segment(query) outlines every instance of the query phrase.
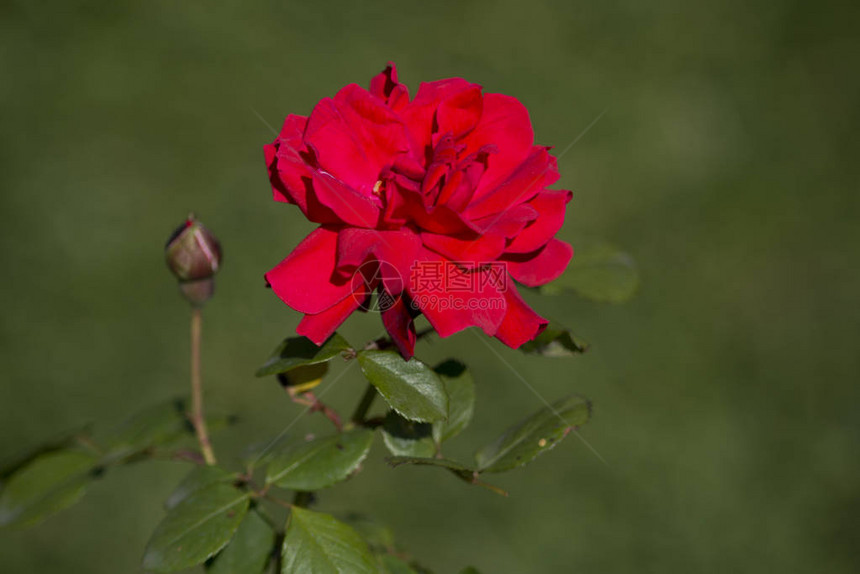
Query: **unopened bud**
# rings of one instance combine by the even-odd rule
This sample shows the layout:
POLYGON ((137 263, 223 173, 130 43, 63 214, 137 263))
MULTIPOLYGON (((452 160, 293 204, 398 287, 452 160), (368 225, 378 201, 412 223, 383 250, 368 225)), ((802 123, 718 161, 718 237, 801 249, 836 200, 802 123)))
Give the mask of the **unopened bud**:
POLYGON ((206 302, 214 292, 214 281, 213 277, 220 267, 222 255, 219 241, 191 214, 171 235, 165 247, 166 260, 170 269, 179 280, 182 293, 193 305, 199 306, 206 302))

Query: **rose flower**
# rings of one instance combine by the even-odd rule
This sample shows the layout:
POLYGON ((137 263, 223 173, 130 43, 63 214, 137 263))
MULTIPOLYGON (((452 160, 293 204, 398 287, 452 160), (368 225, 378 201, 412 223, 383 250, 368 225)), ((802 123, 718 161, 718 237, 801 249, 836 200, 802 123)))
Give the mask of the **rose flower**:
POLYGON ((316 105, 308 117, 288 115, 279 136, 264 151, 275 201, 296 204, 309 220, 320 225, 265 277, 279 298, 304 315, 296 331, 320 345, 356 310, 364 308, 375 290, 385 302, 381 315, 384 326, 405 359, 413 356, 415 340, 414 318, 422 313, 442 338, 474 325, 514 349, 537 336, 548 323, 523 302, 511 278, 526 286, 539 286, 556 278, 565 270, 574 250, 554 237, 562 225, 571 191, 547 189, 559 178, 556 161, 546 147, 533 145, 533 131, 526 108, 512 96, 482 92, 482 87, 457 77, 423 84, 411 101, 406 85, 399 83, 393 63, 370 82, 370 91, 352 83, 316 105))

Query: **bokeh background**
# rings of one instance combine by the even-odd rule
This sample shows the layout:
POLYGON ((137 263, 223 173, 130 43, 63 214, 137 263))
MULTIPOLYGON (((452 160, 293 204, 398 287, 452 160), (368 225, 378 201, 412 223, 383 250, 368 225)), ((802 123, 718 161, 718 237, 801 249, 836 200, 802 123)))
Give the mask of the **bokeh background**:
MULTIPOLYGON (((527 468, 496 478, 512 495, 504 499, 427 468, 386 468, 380 441, 361 475, 321 496, 320 510, 369 512, 394 528, 403 547, 440 574, 472 564, 486 573, 620 572, 857 572, 860 470, 858 451, 858 168, 858 6, 852 3, 755 0, 716 2, 610 1, 302 3, 245 0, 121 2, 6 0, 0 4, 0 258, 2 303, 0 411, 0 456, 11 456, 63 431, 95 420, 104 429, 144 406, 184 392, 187 384, 187 309, 163 263, 162 242, 191 209, 222 239, 226 255, 216 298, 205 310, 204 363, 209 407, 241 415, 240 425, 215 439, 223 460, 238 460, 244 443, 263 442, 289 424, 299 411, 270 379, 254 379, 253 371, 300 318, 263 287, 262 275, 312 229, 295 208, 272 203, 260 149, 287 113, 308 114, 314 103, 349 82, 365 83, 391 59, 414 94, 419 82, 457 75, 521 99, 530 110, 538 142, 565 148, 605 109, 605 116, 559 161, 562 186, 575 190, 562 239, 605 238, 633 253, 643 274, 639 297, 625 306, 600 305, 571 297, 529 299, 538 310, 566 324, 594 344, 589 354, 562 362, 529 357, 491 343, 548 400, 576 390, 594 399, 594 419, 581 433, 606 460, 605 465, 574 437, 527 468)), ((32 530, 0 533, 0 569, 4 574, 136 572, 145 542, 162 515, 161 503, 187 469, 180 463, 161 462, 118 470, 96 484, 81 503, 32 530)), ((468 332, 418 348, 428 363, 454 355, 467 358, 478 382, 479 403, 474 426, 454 442, 452 455, 464 458, 514 420, 542 406, 540 401, 473 333, 468 332)), ((337 408, 350 409, 364 388, 356 368, 325 395, 337 408)), ((355 316, 342 331, 352 341, 365 341, 381 330, 377 316, 355 316)), ((294 426, 296 436, 322 427, 313 416, 294 426)))

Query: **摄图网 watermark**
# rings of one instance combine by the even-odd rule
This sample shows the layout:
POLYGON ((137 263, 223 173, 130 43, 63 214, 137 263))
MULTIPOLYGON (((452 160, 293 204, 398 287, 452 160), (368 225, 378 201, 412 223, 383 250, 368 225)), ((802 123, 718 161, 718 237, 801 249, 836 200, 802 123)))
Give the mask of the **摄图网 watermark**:
POLYGON ((504 294, 508 287, 508 274, 505 262, 496 261, 488 262, 440 261, 416 261, 411 268, 408 282, 404 280, 401 274, 395 266, 385 261, 369 261, 359 266, 353 274, 353 295, 363 310, 383 312, 398 304, 405 295, 411 308, 417 311, 429 308, 439 310, 458 310, 463 311, 504 309, 506 304, 504 294), (378 290, 378 297, 372 297, 374 290, 378 290))

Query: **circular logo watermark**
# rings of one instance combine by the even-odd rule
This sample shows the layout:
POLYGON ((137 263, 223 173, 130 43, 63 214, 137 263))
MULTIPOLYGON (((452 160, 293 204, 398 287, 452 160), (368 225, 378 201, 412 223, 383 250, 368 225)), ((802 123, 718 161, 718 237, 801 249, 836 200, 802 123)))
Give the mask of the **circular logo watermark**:
POLYGON ((386 285, 399 287, 398 291, 402 292, 403 284, 403 279, 396 267, 384 261, 368 261, 359 266, 354 273, 352 279, 352 296, 358 303, 360 308, 365 311, 384 312, 396 305, 400 299, 401 293, 395 295, 382 288, 386 285))

